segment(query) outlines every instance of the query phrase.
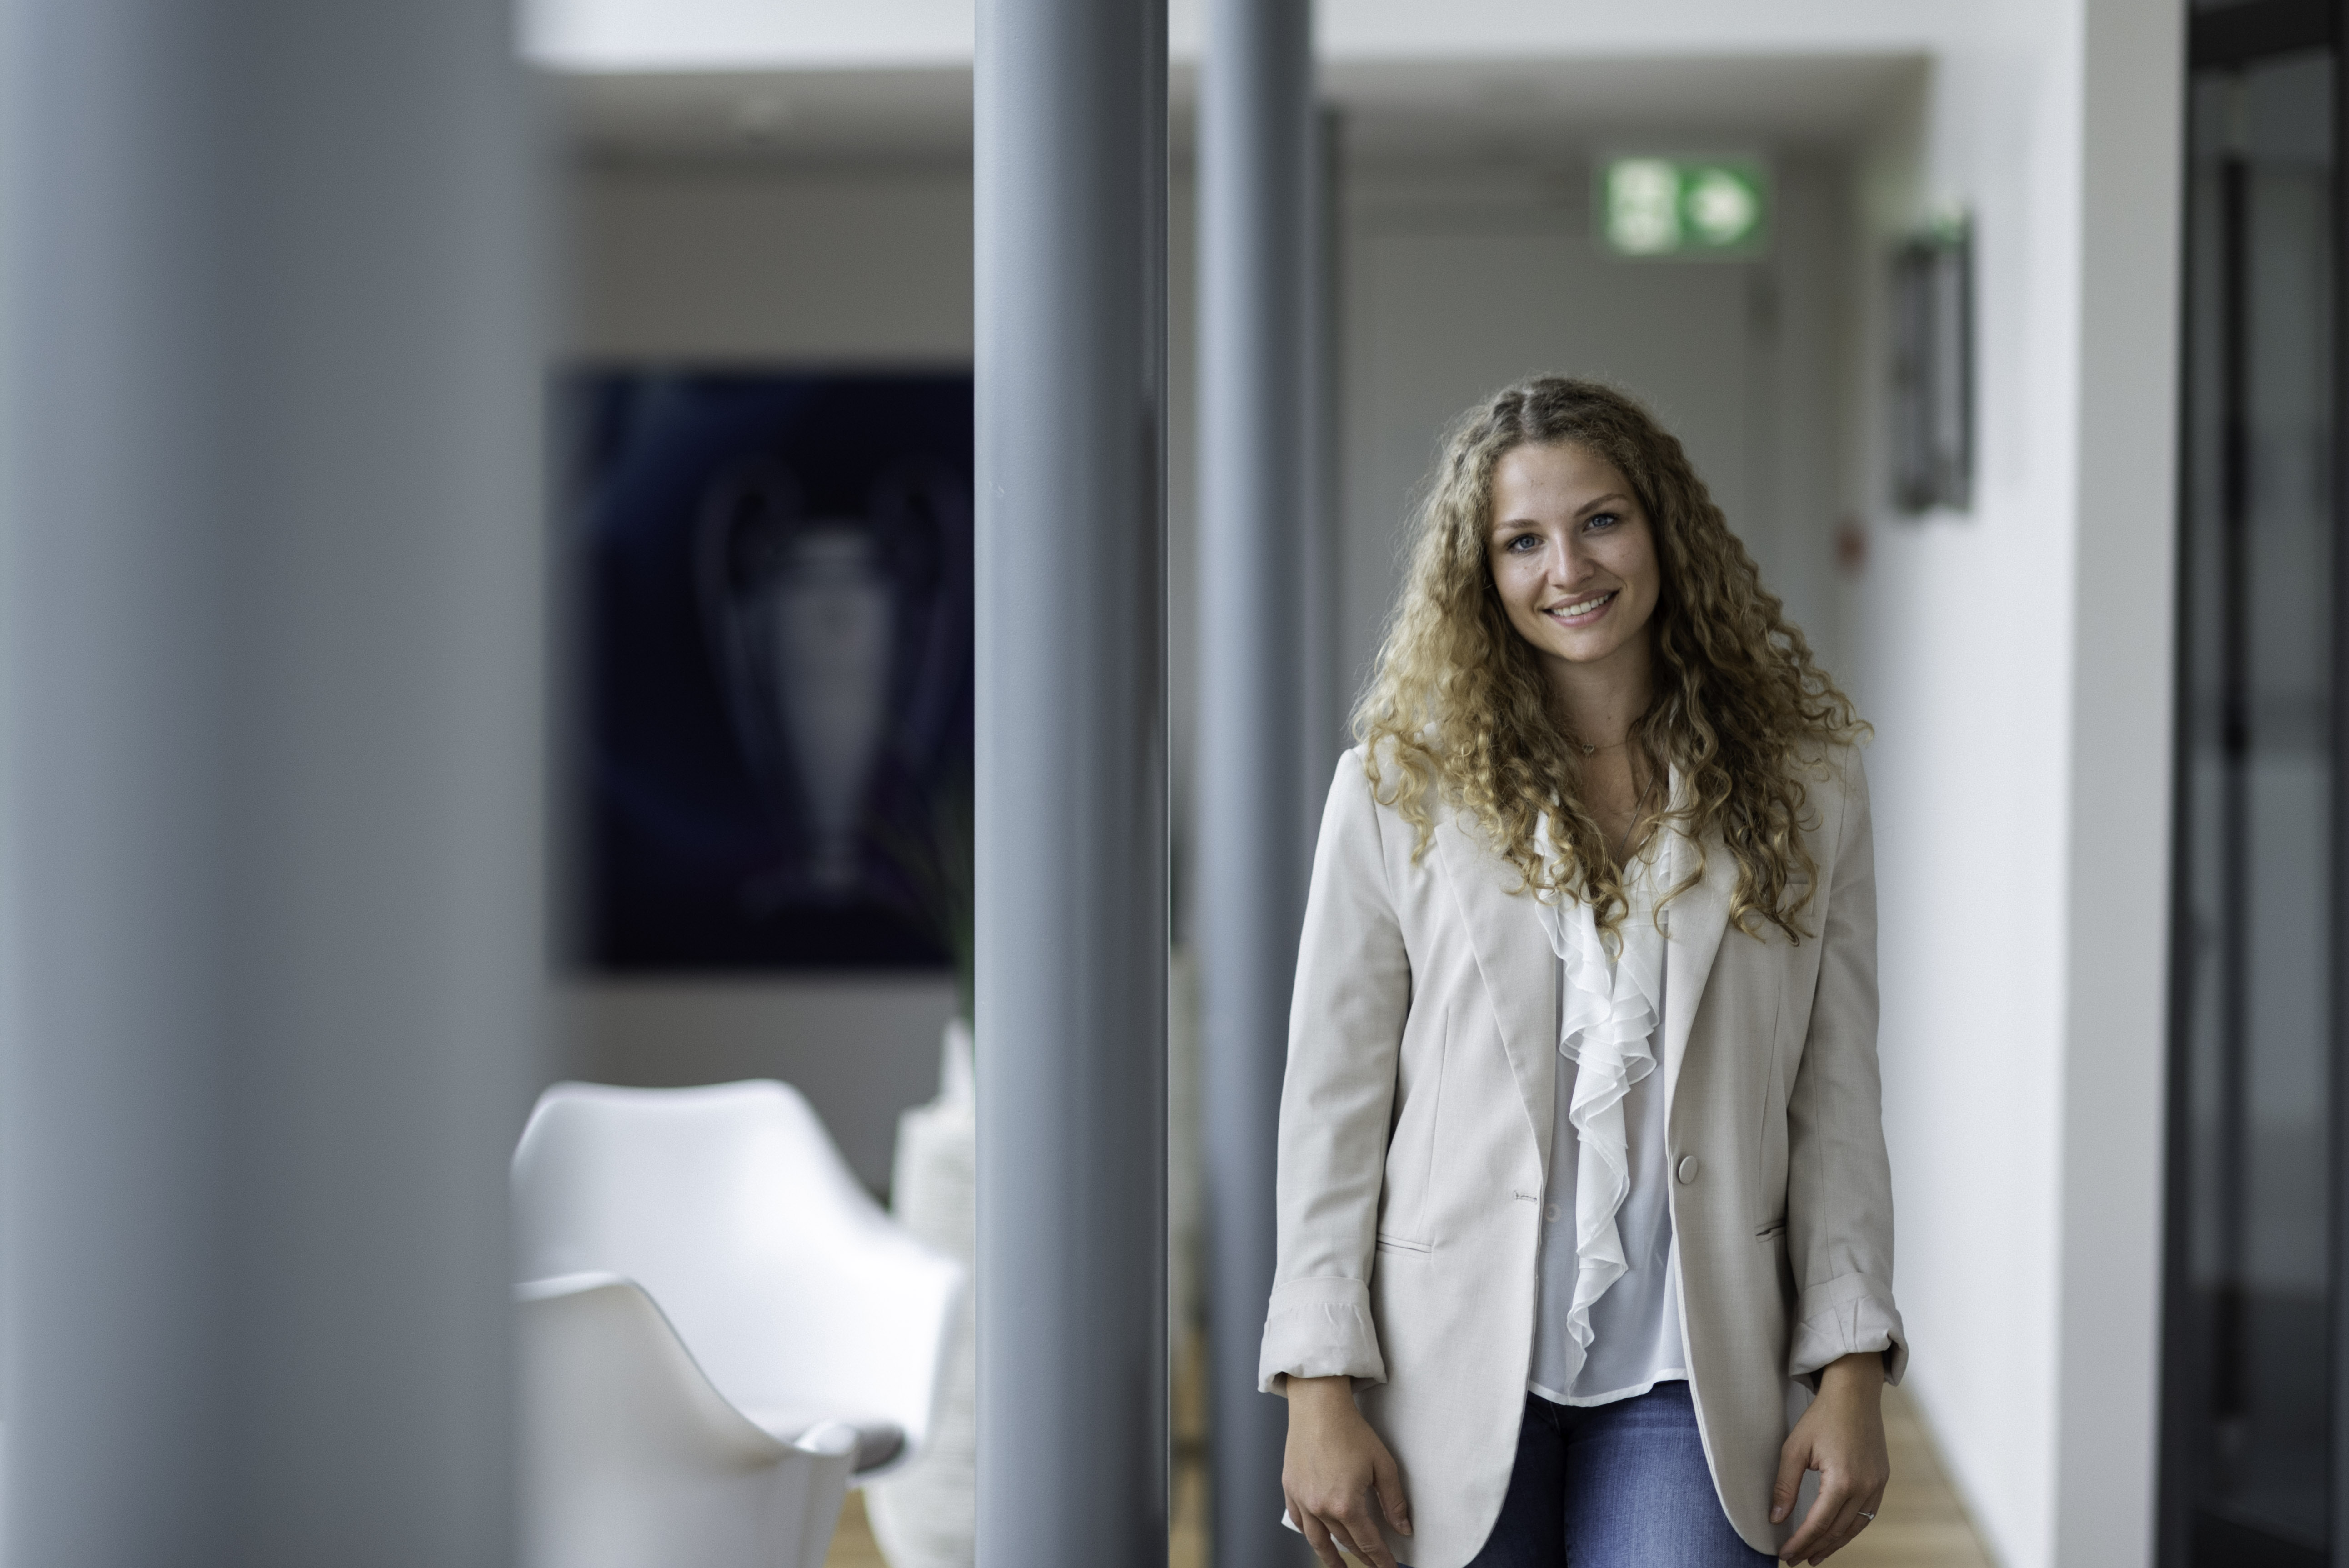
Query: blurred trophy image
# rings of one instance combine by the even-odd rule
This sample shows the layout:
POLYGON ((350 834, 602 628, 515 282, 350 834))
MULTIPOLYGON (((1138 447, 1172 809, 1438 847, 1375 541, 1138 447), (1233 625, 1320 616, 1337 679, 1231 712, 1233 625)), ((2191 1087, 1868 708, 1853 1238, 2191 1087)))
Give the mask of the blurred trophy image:
POLYGON ((588 964, 621 971, 955 968, 961 938, 940 902, 965 875, 972 712, 970 392, 967 375, 834 375, 614 368, 585 373, 574 386, 579 539, 587 583, 588 684, 582 705, 588 881, 582 932, 588 964))
POLYGON ((735 737, 786 848, 786 860, 750 877, 741 892, 747 907, 759 912, 793 902, 836 903, 871 894, 874 781, 885 760, 904 774, 925 775, 936 760, 957 639, 968 633, 942 594, 942 559, 968 531, 967 501, 936 478, 889 477, 875 485, 864 515, 805 515, 795 479, 781 467, 766 463, 717 482, 702 516, 697 551, 701 611, 735 737))

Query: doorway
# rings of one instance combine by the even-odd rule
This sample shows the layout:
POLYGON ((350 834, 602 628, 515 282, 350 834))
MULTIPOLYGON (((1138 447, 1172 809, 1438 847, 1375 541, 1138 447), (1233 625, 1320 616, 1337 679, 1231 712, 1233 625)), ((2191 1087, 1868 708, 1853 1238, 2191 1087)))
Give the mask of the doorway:
POLYGON ((2160 1561, 2173 1568, 2310 1566, 2341 1560, 2340 1256, 2332 1240, 2343 1166, 2340 1000, 2332 961, 2343 900, 2339 695, 2343 492, 2333 436, 2342 405, 2339 108, 2335 5, 2329 0, 2255 0, 2195 9, 2190 30, 2180 542, 2179 650, 2160 1561))

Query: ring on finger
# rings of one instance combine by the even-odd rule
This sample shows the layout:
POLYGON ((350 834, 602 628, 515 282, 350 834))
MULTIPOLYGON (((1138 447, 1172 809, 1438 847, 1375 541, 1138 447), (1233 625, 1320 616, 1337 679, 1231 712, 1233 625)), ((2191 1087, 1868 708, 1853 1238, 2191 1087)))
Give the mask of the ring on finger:
POLYGON ((1878 1517, 1875 1513, 1865 1511, 1855 1511, 1860 1519, 1872 1522, 1878 1517))

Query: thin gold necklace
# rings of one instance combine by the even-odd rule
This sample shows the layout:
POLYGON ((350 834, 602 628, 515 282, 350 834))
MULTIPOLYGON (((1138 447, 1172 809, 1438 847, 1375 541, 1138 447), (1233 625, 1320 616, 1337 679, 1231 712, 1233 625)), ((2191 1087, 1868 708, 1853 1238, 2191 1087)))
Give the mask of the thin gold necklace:
POLYGON ((1625 863, 1625 855, 1631 834, 1636 830, 1640 818, 1640 813, 1653 789, 1657 771, 1651 767, 1649 779, 1634 806, 1632 813, 1615 848, 1615 857, 1619 870, 1625 863))

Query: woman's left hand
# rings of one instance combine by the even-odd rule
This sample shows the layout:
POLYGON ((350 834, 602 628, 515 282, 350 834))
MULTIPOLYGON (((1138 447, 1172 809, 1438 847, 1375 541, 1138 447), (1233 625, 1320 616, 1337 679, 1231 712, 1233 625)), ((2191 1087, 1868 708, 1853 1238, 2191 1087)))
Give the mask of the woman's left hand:
POLYGON ((1814 1503, 1801 1525, 1778 1553, 1786 1563, 1819 1563, 1850 1542, 1878 1510, 1890 1474, 1880 1407, 1884 1363, 1878 1352, 1859 1352, 1841 1358, 1822 1370, 1818 1393, 1785 1443, 1773 1499, 1772 1522, 1784 1522, 1795 1505, 1805 1471, 1818 1470, 1821 1480, 1814 1503))

